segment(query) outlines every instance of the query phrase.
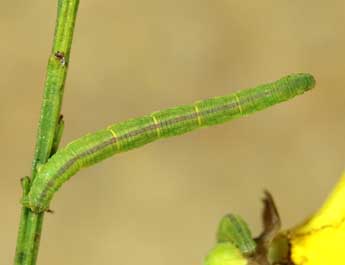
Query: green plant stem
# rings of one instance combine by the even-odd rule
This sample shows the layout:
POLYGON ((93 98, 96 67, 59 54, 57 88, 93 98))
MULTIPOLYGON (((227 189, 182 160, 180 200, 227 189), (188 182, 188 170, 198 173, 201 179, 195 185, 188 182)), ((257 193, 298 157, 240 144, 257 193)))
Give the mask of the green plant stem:
MULTIPOLYGON (((35 151, 32 167, 32 172, 31 181, 35 178, 39 166, 47 162, 49 158, 55 151, 62 133, 63 123, 60 117, 60 113, 66 76, 68 67, 72 41, 79 0, 58 0, 58 7, 56 25, 52 51, 48 62, 44 93, 37 136, 35 151)), ((38 214, 34 213, 28 208, 22 207, 18 233, 15 260, 15 265, 32 265, 36 264, 41 234, 44 215, 43 213, 38 214)), ((29 191, 29 183, 23 180, 23 196, 29 191)))

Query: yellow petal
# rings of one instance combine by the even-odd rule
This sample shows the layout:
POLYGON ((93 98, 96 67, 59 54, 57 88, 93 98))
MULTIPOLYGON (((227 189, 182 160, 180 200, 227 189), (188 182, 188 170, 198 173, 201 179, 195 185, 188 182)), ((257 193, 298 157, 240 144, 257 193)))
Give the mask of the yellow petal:
POLYGON ((302 225, 290 231, 291 255, 294 264, 299 265, 345 265, 345 171, 342 177, 336 187, 320 210, 302 225))

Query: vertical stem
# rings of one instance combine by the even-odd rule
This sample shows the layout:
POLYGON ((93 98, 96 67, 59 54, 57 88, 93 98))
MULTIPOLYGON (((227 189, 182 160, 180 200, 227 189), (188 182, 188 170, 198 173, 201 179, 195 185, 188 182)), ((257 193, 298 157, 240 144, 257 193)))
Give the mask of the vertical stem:
MULTIPOLYGON (((59 140, 56 138, 61 136, 60 119, 60 113, 66 76, 68 67, 72 41, 79 0, 58 0, 58 4, 56 25, 52 51, 48 62, 43 99, 40 116, 34 157, 32 167, 32 174, 31 181, 35 178, 39 166, 45 163, 55 150, 59 140)), ((33 213, 30 209, 23 207, 21 212, 15 257, 15 265, 32 265, 36 264, 43 221, 44 213, 33 213)), ((23 196, 28 192, 28 184, 23 184, 23 196)))

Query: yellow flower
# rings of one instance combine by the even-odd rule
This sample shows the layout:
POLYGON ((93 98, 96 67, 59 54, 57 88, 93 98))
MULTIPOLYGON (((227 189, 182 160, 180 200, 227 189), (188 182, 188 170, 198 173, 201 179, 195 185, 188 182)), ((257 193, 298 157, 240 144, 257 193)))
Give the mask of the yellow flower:
POLYGON ((289 231, 289 235, 291 246, 291 257, 295 265, 345 265, 345 171, 342 177, 336 187, 327 200, 321 209, 303 224, 289 231))

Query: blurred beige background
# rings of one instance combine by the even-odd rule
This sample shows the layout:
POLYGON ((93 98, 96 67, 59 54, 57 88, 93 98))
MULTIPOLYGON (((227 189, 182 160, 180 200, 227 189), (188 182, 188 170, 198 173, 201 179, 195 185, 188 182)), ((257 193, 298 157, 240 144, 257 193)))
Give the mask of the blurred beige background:
MULTIPOLYGON (((46 215, 38 264, 148 264, 152 265, 201 264, 204 256, 213 244, 216 227, 221 216, 229 212, 239 213, 248 221, 255 234, 259 233, 262 190, 267 187, 275 196, 285 228, 298 223, 319 207, 336 182, 344 168, 345 148, 345 15, 345 2, 341 0, 276 1, 186 0, 165 1, 157 0, 97 1, 81 0, 63 107, 66 124, 63 143, 116 122, 172 106, 191 103, 196 100, 227 93, 277 79, 291 72, 311 72, 317 78, 317 86, 315 90, 293 100, 246 118, 212 128, 199 130, 184 136, 156 142, 139 149, 119 155, 77 174, 57 194, 52 204, 55 214, 46 215)), ((20 207, 19 200, 21 193, 18 179, 30 172, 46 64, 51 47, 55 18, 55 1, 34 0, 26 1, 5 1, 0 8, 1 43, 0 82, 2 102, 0 106, 1 188, 0 264, 11 264, 13 259, 20 207)))

